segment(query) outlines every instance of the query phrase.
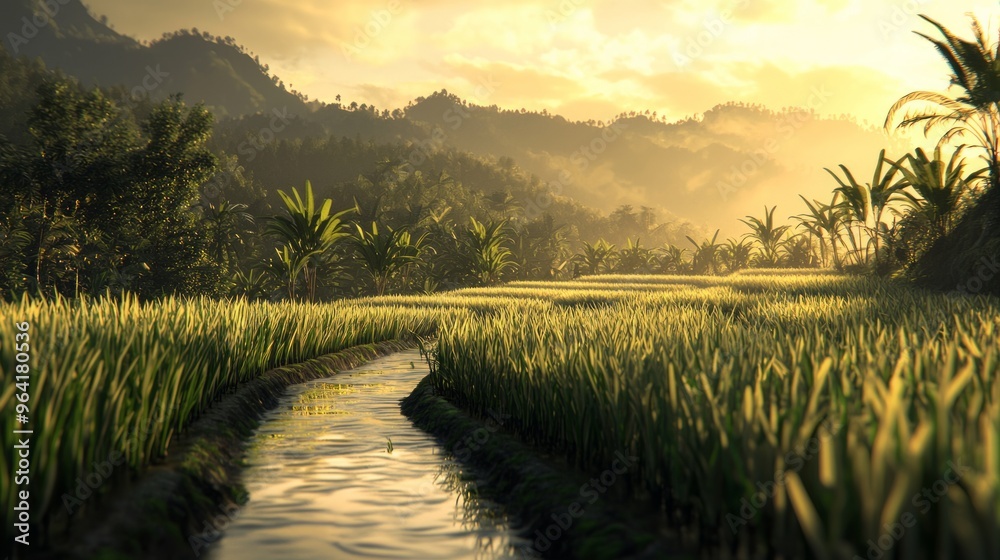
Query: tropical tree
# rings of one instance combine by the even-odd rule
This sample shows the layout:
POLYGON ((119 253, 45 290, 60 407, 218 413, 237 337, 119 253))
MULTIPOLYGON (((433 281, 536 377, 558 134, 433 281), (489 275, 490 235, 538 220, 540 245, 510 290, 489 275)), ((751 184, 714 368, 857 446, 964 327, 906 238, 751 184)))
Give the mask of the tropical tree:
POLYGON ((684 255, 686 250, 672 244, 668 244, 656 251, 660 254, 656 259, 656 264, 657 272, 662 273, 682 273, 687 271, 688 264, 685 260, 684 255))
POLYGON ((513 256, 507 245, 511 242, 507 230, 508 220, 482 223, 470 217, 470 226, 463 231, 461 241, 471 266, 473 276, 483 285, 492 285, 499 281, 503 273, 515 267, 513 256))
POLYGON ((1000 181, 1000 43, 990 45, 982 26, 976 18, 972 18, 973 37, 971 41, 959 38, 938 22, 923 15, 919 16, 935 27, 943 38, 938 40, 922 33, 916 33, 932 43, 951 69, 951 84, 955 89, 954 95, 925 91, 914 91, 900 98, 888 111, 884 125, 887 131, 893 129, 905 129, 921 125, 925 136, 936 130, 941 131, 938 147, 958 139, 971 138, 975 146, 983 151, 982 157, 987 163, 990 191, 995 192, 1000 181), (898 124, 891 126, 899 118, 898 124))
POLYGON ((937 147, 931 159, 922 149, 917 148, 913 154, 908 154, 903 161, 906 165, 896 165, 904 177, 905 185, 913 189, 914 193, 906 192, 907 200, 912 210, 931 230, 935 237, 943 236, 951 230, 954 218, 958 214, 964 198, 976 181, 980 180, 986 169, 982 169, 965 176, 965 163, 961 148, 954 151, 946 163, 942 157, 941 148, 937 147))
POLYGON ((356 234, 351 241, 365 268, 372 278, 376 295, 383 295, 392 277, 417 260, 420 253, 420 249, 426 234, 413 240, 409 232, 402 229, 394 230, 386 225, 380 230, 376 223, 372 222, 370 231, 365 230, 359 225, 355 225, 356 234))
POLYGON ((839 256, 838 247, 840 240, 840 232, 844 222, 844 208, 837 202, 841 192, 835 191, 829 204, 825 204, 818 201, 810 202, 800 195, 809 210, 809 214, 801 214, 793 217, 800 221, 799 227, 803 227, 818 240, 821 248, 821 258, 825 266, 827 261, 826 242, 828 238, 832 252, 834 267, 839 269, 841 265, 839 256))
POLYGON ((575 256, 575 260, 582 265, 582 269, 579 274, 588 275, 599 274, 610 271, 613 267, 616 254, 614 245, 607 243, 604 239, 600 239, 592 244, 588 242, 583 242, 583 251, 575 256))
POLYGON ((552 278, 566 267, 568 254, 566 235, 569 228, 564 224, 557 224, 551 214, 546 214, 541 217, 528 223, 514 231, 512 248, 518 265, 518 278, 552 278))
POLYGON ((263 271, 252 267, 246 274, 238 268, 234 273, 232 279, 232 284, 229 294, 232 297, 238 297, 247 299, 251 301, 267 299, 270 294, 272 286, 270 276, 263 271))
POLYGON ((720 257, 723 264, 726 268, 727 272, 734 273, 749 266, 751 261, 753 250, 753 246, 745 238, 741 239, 730 238, 721 249, 720 257))
POLYGON ((848 168, 843 163, 839 166, 845 175, 844 180, 827 167, 826 171, 839 183, 835 192, 843 196, 843 208, 847 209, 857 228, 857 238, 849 228, 849 234, 855 254, 860 258, 860 246, 863 229, 867 236, 865 247, 866 262, 868 258, 868 244, 873 248, 876 261, 880 258, 881 241, 886 235, 887 227, 883 220, 883 215, 893 201, 901 197, 904 185, 901 179, 897 179, 898 168, 893 161, 886 157, 884 148, 880 153, 870 182, 863 184, 858 182, 848 168), (889 167, 885 168, 887 162, 889 167))
POLYGON ((813 267, 818 265, 818 260, 815 254, 814 247, 811 236, 802 233, 788 237, 783 244, 784 252, 781 259, 781 266, 796 268, 813 267))
MULTIPOLYGON (((983 259, 988 259, 997 253, 1000 246, 1000 41, 991 45, 982 26, 973 16, 971 40, 958 38, 941 24, 925 16, 920 16, 935 27, 940 39, 919 33, 933 45, 949 66, 951 87, 946 93, 916 91, 902 97, 888 111, 884 125, 887 130, 921 126, 924 136, 938 135, 938 147, 955 143, 978 150, 987 167, 986 190, 951 232, 944 238, 937 236, 929 244, 917 242, 923 251, 912 261, 914 277, 939 288, 954 286, 955 282, 974 276, 983 259)), ((923 236, 918 226, 910 230, 910 235, 919 239, 923 236)), ((994 281, 986 291, 1000 292, 1000 283, 994 281)), ((903 245, 915 245, 902 238, 903 245)))
POLYGON ((19 200, 11 211, 0 213, 0 292, 15 292, 23 289, 26 278, 26 252, 34 239, 24 223, 20 210, 20 202, 19 200))
POLYGON ((766 267, 774 267, 779 265, 779 254, 782 244, 782 238, 790 226, 786 225, 776 226, 774 220, 775 205, 769 211, 765 205, 765 215, 763 220, 748 215, 742 222, 750 227, 751 231, 745 234, 745 238, 750 238, 756 241, 759 246, 759 252, 756 265, 766 267))
POLYGON ((617 258, 616 272, 628 274, 643 273, 649 272, 654 262, 653 255, 650 250, 641 246, 639 238, 634 241, 627 239, 626 246, 619 251, 617 258))
POLYGON ((209 241, 209 248, 216 263, 231 267, 236 264, 237 254, 237 248, 245 242, 244 236, 248 231, 248 227, 254 223, 254 218, 247 210, 247 205, 240 203, 234 203, 224 200, 217 204, 210 202, 203 210, 203 220, 208 229, 209 241))
POLYGON ((868 185, 859 183, 854 177, 846 166, 840 165, 845 174, 845 180, 841 180, 839 176, 828 168, 824 169, 838 182, 839 187, 834 191, 844 197, 840 204, 844 212, 843 216, 848 219, 845 229, 851 244, 852 254, 856 264, 862 264, 862 231, 869 231, 868 222, 871 211, 871 193, 868 185), (851 225, 856 226, 856 231, 851 229, 851 225))
POLYGON ((278 191, 285 205, 285 213, 269 219, 265 231, 280 241, 281 247, 276 251, 286 273, 290 298, 294 298, 296 280, 300 272, 302 274, 308 301, 314 301, 316 291, 318 271, 323 262, 330 257, 330 252, 339 241, 350 235, 343 231, 345 227, 342 219, 350 210, 335 213, 331 212, 332 200, 326 199, 320 208, 316 207, 311 183, 307 180, 305 190, 305 201, 293 186, 291 195, 278 191))
POLYGON ((689 241, 695 248, 691 262, 691 269, 694 274, 715 274, 719 272, 720 268, 720 258, 722 245, 717 243, 720 230, 717 230, 711 240, 706 240, 699 244, 690 236, 686 236, 689 241))

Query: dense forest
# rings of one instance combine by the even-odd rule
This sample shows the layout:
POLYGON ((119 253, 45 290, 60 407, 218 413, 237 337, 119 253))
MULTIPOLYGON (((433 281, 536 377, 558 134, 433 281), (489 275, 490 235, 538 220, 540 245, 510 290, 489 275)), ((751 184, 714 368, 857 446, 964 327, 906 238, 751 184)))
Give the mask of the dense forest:
MULTIPOLYGON (((701 138, 702 147, 683 156, 697 161, 709 151, 726 160, 713 136, 714 122, 738 120, 751 129, 790 115, 803 115, 803 127, 823 124, 815 114, 794 109, 775 114, 762 107, 730 103, 696 118, 670 124, 654 114, 623 113, 608 122, 572 122, 544 113, 475 106, 443 90, 392 111, 354 103, 298 105, 230 116, 177 94, 90 86, 32 59, 0 53, 0 186, 2 190, 0 288, 8 297, 25 291, 69 295, 133 292, 149 297, 171 293, 321 299, 389 292, 412 293, 515 279, 552 279, 604 272, 729 273, 750 267, 826 267, 914 278, 948 290, 980 277, 978 291, 997 289, 980 271, 996 269, 996 136, 996 102, 977 93, 986 80, 956 61, 956 82, 967 84, 968 95, 940 99, 931 94, 906 96, 888 113, 886 131, 939 119, 960 127, 992 115, 977 132, 982 144, 953 152, 916 150, 893 157, 879 151, 870 182, 856 179, 851 166, 825 159, 827 199, 801 195, 800 209, 742 205, 742 233, 719 236, 733 224, 702 225, 678 218, 692 202, 707 209, 703 195, 675 199, 677 207, 586 204, 588 186, 574 179, 588 164, 588 152, 571 150, 591 134, 613 134, 604 141, 620 181, 657 155, 641 146, 668 132, 701 138), (904 114, 909 102, 937 100, 942 111, 961 107, 964 121, 946 113, 904 114), (575 171, 546 178, 539 161, 561 152, 575 171), (986 158, 965 156, 982 147, 986 158), (972 169, 981 158, 989 164, 984 170, 972 169)), ((177 40, 207 41, 250 56, 232 40, 190 32, 177 33, 139 49, 177 40)), ((947 33, 939 48, 969 57, 990 58, 988 50, 971 51, 947 33)))

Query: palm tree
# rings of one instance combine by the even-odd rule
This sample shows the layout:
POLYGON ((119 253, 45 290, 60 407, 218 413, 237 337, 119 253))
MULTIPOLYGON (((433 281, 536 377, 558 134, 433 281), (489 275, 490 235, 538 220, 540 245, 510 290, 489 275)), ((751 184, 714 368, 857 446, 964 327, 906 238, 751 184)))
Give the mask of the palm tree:
POLYGON ((506 232, 508 221, 504 220, 496 222, 481 223, 474 218, 470 218, 470 226, 463 231, 462 243, 469 257, 473 274, 483 285, 492 285, 499 281, 505 271, 515 266, 512 253, 506 246, 511 240, 506 232))
MULTIPOLYGON (((844 164, 839 165, 845 176, 843 180, 829 168, 825 170, 839 183, 836 192, 844 196, 843 207, 849 210, 858 228, 858 236, 848 229, 849 236, 856 254, 860 254, 861 229, 868 234, 868 243, 873 246, 876 260, 880 257, 881 241, 887 230, 882 218, 885 211, 901 194, 904 185, 902 181, 896 179, 898 168, 893 161, 885 157, 885 149, 879 152, 878 160, 873 173, 871 182, 864 184, 859 183, 844 164), (887 172, 883 175, 884 163, 890 163, 887 172), (873 223, 869 226, 870 217, 873 223)), ((866 261, 868 248, 866 244, 866 261)))
MULTIPOLYGON (((65 274, 67 262, 80 252, 78 227, 79 223, 74 215, 65 213, 62 209, 54 205, 51 209, 44 199, 41 204, 29 205, 26 214, 27 229, 32 236, 34 273, 32 277, 36 290, 42 291, 50 284, 50 280, 61 280, 65 274)), ((77 293, 79 288, 77 275, 77 293)))
POLYGON ((276 255, 272 257, 271 261, 264 265, 274 278, 284 278, 287 292, 289 300, 294 300, 299 276, 306 265, 311 255, 300 255, 293 250, 287 244, 275 249, 276 255))
POLYGON ((870 232, 868 221, 871 214, 871 194, 870 187, 866 184, 858 183, 847 167, 841 164, 841 168, 845 174, 845 180, 841 180, 839 176, 829 169, 825 169, 840 185, 835 191, 844 197, 839 206, 843 211, 843 216, 846 220, 846 229, 851 245, 851 252, 857 265, 862 263, 862 253, 861 246, 862 231, 870 232), (851 223, 857 227, 857 236, 851 228, 851 223))
POLYGON ((805 234, 797 234, 789 237, 784 244, 785 252, 780 263, 784 266, 794 268, 813 267, 817 265, 817 261, 811 236, 805 234))
POLYGON ((326 199, 320 209, 316 208, 311 183, 306 181, 306 197, 305 202, 294 187, 291 196, 282 191, 278 191, 286 207, 284 215, 275 216, 268 221, 266 232, 278 239, 282 246, 277 252, 288 274, 290 298, 294 296, 295 278, 300 271, 304 281, 308 301, 314 301, 317 283, 318 270, 332 248, 342 239, 350 235, 343 231, 345 225, 341 219, 351 210, 346 210, 335 214, 331 213, 332 200, 326 199))
POLYGON ((705 240, 699 245, 694 239, 689 236, 685 236, 695 248, 692 258, 691 266, 693 274, 714 274, 718 272, 720 267, 720 249, 723 245, 716 243, 721 230, 717 230, 711 240, 705 240))
POLYGON ((641 246, 638 238, 634 243, 631 239, 627 239, 627 245, 618 253, 616 272, 628 274, 641 273, 649 272, 651 266, 654 258, 649 250, 641 246))
POLYGON ((729 273, 734 273, 749 266, 752 254, 752 245, 744 239, 740 239, 730 238, 722 248, 721 253, 721 259, 726 268, 729 273))
POLYGON ((884 125, 887 132, 903 110, 914 104, 921 104, 921 109, 903 114, 895 129, 905 129, 922 124, 925 136, 935 129, 944 129, 939 141, 938 148, 954 139, 971 136, 977 147, 984 151, 983 158, 987 163, 989 172, 989 191, 996 193, 1000 180, 1000 43, 991 46, 981 25, 976 18, 972 18, 973 41, 960 39, 939 23, 921 14, 923 19, 933 25, 943 37, 942 41, 921 33, 916 33, 934 45, 951 69, 951 85, 957 88, 957 94, 953 95, 924 91, 911 92, 898 100, 888 111, 884 125))
POLYGON ((658 273, 681 273, 685 271, 687 263, 684 258, 684 254, 686 250, 672 244, 668 244, 658 250, 660 256, 657 262, 658 273))
POLYGON ((271 292, 270 286, 269 277, 264 271, 257 269, 251 269, 247 274, 237 268, 232 277, 233 284, 229 292, 230 296, 242 298, 252 301, 266 299, 271 292))
POLYGON ((352 240, 354 247, 373 280, 376 295, 383 295, 390 279, 397 273, 416 261, 419 255, 421 246, 426 235, 419 237, 416 241, 412 241, 410 233, 404 229, 394 230, 386 226, 380 232, 376 223, 372 222, 370 232, 355 224, 357 234, 352 240))
POLYGON ((922 149, 917 148, 914 154, 908 154, 904 159, 907 166, 895 165, 903 175, 906 185, 914 190, 917 196, 906 192, 907 199, 912 209, 932 230, 937 238, 951 231, 953 218, 959 211, 964 196, 970 189, 971 184, 980 179, 986 169, 982 169, 964 177, 964 160, 961 147, 954 151, 947 163, 943 160, 940 147, 935 149, 933 160, 922 149))
POLYGON ((585 270, 580 273, 587 275, 599 274, 610 271, 615 253, 615 246, 606 242, 604 239, 600 239, 593 244, 586 242, 583 245, 583 252, 575 256, 576 260, 583 264, 585 270))
POLYGON ((840 239, 840 231, 844 221, 844 209, 838 202, 840 193, 835 191, 829 204, 824 204, 815 200, 811 203, 800 195, 803 201, 809 209, 809 213, 797 215, 794 218, 800 221, 800 226, 806 228, 808 232, 818 239, 821 249, 821 258, 825 266, 827 260, 825 239, 829 239, 832 252, 834 267, 839 269, 841 265, 838 250, 838 243, 840 239))
POLYGON ((763 220, 748 215, 745 220, 739 220, 751 228, 751 231, 744 236, 753 239, 760 245, 760 254, 758 260, 758 266, 775 267, 779 262, 779 253, 782 243, 782 237, 790 227, 789 225, 775 226, 774 219, 775 206, 768 210, 765 205, 765 216, 763 220))

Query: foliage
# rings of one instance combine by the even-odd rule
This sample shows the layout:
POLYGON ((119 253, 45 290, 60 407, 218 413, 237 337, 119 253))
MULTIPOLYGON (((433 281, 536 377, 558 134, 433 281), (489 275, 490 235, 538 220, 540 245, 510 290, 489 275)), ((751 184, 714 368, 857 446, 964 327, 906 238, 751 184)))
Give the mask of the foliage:
POLYGON ((867 278, 776 270, 776 274, 742 273, 724 278, 668 276, 588 276, 571 283, 515 282, 499 288, 455 292, 454 299, 492 308, 492 313, 463 316, 442 326, 432 378, 436 392, 474 416, 500 410, 510 417, 504 426, 519 437, 560 456, 584 472, 600 472, 620 453, 639 458, 629 475, 632 498, 680 515, 674 523, 702 532, 702 543, 718 542, 723 550, 758 543, 752 552, 763 557, 852 557, 866 554, 870 543, 886 534, 886 526, 907 513, 916 521, 903 538, 892 541, 894 555, 907 558, 954 557, 994 558, 1000 554, 995 534, 1000 526, 1000 310, 995 299, 933 295, 867 278), (910 499, 943 479, 960 480, 923 505, 910 499))
POLYGON ((297 189, 292 188, 292 195, 278 191, 285 205, 285 213, 271 218, 265 231, 279 241, 280 247, 277 252, 286 273, 288 296, 290 300, 295 298, 298 276, 302 273, 305 290, 305 296, 308 301, 314 301, 318 280, 318 272, 321 264, 331 259, 332 250, 340 240, 348 237, 342 218, 351 211, 331 212, 332 200, 328 199, 317 209, 311 183, 306 181, 304 201, 297 189))

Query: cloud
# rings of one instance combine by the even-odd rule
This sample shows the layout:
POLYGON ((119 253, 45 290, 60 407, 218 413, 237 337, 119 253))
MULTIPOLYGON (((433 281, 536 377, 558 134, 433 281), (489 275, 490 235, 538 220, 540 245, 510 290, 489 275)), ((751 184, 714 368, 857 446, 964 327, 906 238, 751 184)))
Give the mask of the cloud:
MULTIPOLYGON (((897 0, 514 0, 500 4, 471 4, 457 0, 367 0, 333 4, 320 0, 175 0, 169 3, 89 0, 93 12, 107 14, 117 30, 150 40, 175 29, 195 27, 218 35, 233 36, 271 66, 272 72, 313 98, 331 101, 337 93, 358 94, 358 103, 395 103, 442 88, 472 99, 490 73, 502 84, 488 102, 508 107, 565 111, 570 119, 603 119, 619 111, 651 109, 675 119, 700 112, 731 99, 777 106, 806 104, 814 88, 825 87, 835 93, 823 112, 850 113, 877 123, 893 100, 912 89, 942 89, 948 73, 931 47, 910 32, 923 24, 897 0), (695 42, 700 48, 688 65, 678 65, 674 57, 695 42), (890 41, 880 29, 880 22, 899 21, 890 41), (733 15, 719 27, 719 19, 728 9, 733 15), (345 57, 344 48, 364 45, 345 57)), ((991 10, 984 0, 957 0, 947 4, 918 0, 919 8, 958 30, 968 29, 961 12, 991 10)))

